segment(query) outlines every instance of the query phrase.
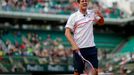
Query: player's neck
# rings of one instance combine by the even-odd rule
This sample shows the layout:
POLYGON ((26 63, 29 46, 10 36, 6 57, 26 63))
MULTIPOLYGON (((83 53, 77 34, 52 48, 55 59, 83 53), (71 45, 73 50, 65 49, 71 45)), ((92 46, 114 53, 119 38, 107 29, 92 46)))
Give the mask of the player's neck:
POLYGON ((86 13, 87 15, 87 10, 86 9, 82 10, 84 9, 80 9, 80 12, 85 15, 86 13))

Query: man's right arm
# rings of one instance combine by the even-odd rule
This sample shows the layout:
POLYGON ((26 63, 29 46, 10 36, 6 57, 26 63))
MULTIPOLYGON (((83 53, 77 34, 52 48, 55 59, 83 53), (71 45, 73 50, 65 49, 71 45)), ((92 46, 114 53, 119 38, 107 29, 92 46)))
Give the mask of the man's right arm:
POLYGON ((79 50, 79 48, 75 42, 73 38, 71 33, 71 29, 67 27, 65 31, 65 35, 69 42, 72 46, 72 50, 76 50, 75 51, 79 50))

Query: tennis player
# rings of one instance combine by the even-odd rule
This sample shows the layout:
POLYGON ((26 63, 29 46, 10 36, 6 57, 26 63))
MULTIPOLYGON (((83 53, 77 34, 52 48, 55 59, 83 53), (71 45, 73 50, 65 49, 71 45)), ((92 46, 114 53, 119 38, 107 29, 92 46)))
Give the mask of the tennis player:
POLYGON ((96 46, 94 42, 93 28, 93 24, 97 23, 99 25, 103 25, 104 23, 104 19, 100 12, 93 10, 88 10, 88 6, 89 0, 77 0, 77 1, 79 4, 79 10, 72 14, 70 16, 65 27, 66 28, 65 31, 65 35, 68 40, 72 46, 73 53, 74 57, 74 75, 78 75, 83 74, 84 68, 84 63, 80 56, 79 56, 77 52, 80 51, 84 58, 90 61, 95 69, 92 74, 93 75, 98 75, 97 71, 98 69, 98 63, 97 54, 97 50, 96 46), (73 32, 73 37, 71 33, 71 32, 73 32))

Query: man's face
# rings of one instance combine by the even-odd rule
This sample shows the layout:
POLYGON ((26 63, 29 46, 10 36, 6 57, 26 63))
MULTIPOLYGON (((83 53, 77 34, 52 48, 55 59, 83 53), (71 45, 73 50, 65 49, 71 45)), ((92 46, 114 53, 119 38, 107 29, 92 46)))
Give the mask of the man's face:
POLYGON ((79 7, 80 5, 80 9, 85 10, 88 8, 88 0, 80 0, 79 7))

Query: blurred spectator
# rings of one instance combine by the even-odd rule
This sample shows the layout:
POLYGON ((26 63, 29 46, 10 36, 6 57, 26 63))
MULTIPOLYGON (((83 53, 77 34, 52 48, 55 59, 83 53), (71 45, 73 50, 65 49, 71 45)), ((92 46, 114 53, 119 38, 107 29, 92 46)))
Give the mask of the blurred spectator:
POLYGON ((32 6, 36 0, 26 0, 27 6, 30 7, 34 7, 32 6))
POLYGON ((134 15, 134 7, 133 9, 134 5, 134 0, 130 0, 130 8, 132 12, 133 17, 134 15))
POLYGON ((44 40, 43 45, 48 49, 54 48, 53 47, 53 41, 50 34, 48 34, 46 40, 44 40))
POLYGON ((93 9, 97 10, 102 11, 102 6, 98 3, 100 2, 97 1, 93 2, 93 9))
POLYGON ((72 12, 77 11, 79 6, 78 7, 78 3, 74 0, 69 0, 70 4, 70 9, 72 12))
POLYGON ((5 0, 2 2, 2 6, 3 10, 8 11, 12 11, 13 9, 13 8, 12 4, 10 0, 5 0))
POLYGON ((2 0, 0 0, 0 10, 2 10, 2 0))
POLYGON ((27 5, 26 0, 22 0, 21 6, 21 10, 24 11, 26 11, 27 7, 27 5))
POLYGON ((25 50, 26 48, 26 44, 24 43, 22 43, 20 47, 22 49, 20 50, 25 50))
POLYGON ((112 64, 108 64, 110 63, 106 64, 106 72, 112 72, 113 71, 113 67, 112 64))
POLYGON ((122 17, 120 9, 118 7, 118 3, 117 2, 113 2, 113 5, 111 9, 110 8, 111 11, 110 18, 121 18, 122 17))
POLYGON ((105 12, 104 17, 109 18, 110 18, 110 14, 112 13, 110 9, 111 8, 106 8, 104 14, 105 12))
POLYGON ((6 50, 6 52, 7 54, 12 55, 13 54, 13 50, 16 48, 14 46, 8 38, 6 41, 7 52, 6 50))
POLYGON ((4 51, 1 49, 0 50, 0 57, 5 55, 4 51))
POLYGON ((0 50, 4 51, 5 53, 6 51, 5 52, 6 48, 6 47, 4 42, 0 39, 0 50))

